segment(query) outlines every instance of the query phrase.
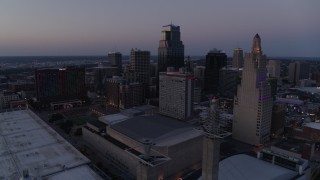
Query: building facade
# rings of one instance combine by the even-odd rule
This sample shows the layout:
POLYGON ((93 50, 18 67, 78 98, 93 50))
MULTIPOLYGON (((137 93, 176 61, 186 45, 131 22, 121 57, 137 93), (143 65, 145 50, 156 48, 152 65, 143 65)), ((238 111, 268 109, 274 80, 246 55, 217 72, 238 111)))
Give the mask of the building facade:
POLYGON ((167 67, 174 67, 176 71, 177 70, 184 65, 184 46, 182 40, 181 42, 180 33, 180 26, 172 25, 174 24, 170 24, 162 27, 164 28, 161 34, 161 38, 159 42, 158 55, 158 72, 165 72, 167 71, 167 67))
POLYGON ((78 67, 68 67, 64 68, 57 69, 59 68, 45 69, 36 69, 35 72, 36 96, 38 101, 39 101, 43 104, 47 104, 51 102, 64 100, 77 99, 82 99, 86 97, 85 76, 85 69, 78 67))
POLYGON ((150 52, 148 51, 144 51, 137 49, 132 49, 130 55, 130 62, 129 71, 132 72, 135 78, 135 82, 138 82, 147 85, 149 84, 150 70, 150 52))
POLYGON ((223 97, 232 98, 236 95, 237 89, 238 84, 240 80, 240 73, 239 68, 228 67, 224 67, 220 69, 219 80, 219 85, 218 92, 219 90, 219 95, 223 97))
POLYGON ((269 77, 273 77, 278 79, 279 81, 280 77, 280 72, 281 62, 277 60, 269 60, 267 66, 268 73, 269 77))
POLYGON ((227 55, 223 52, 219 50, 215 49, 211 51, 206 55, 205 74, 205 91, 206 93, 215 94, 218 92, 219 82, 219 70, 223 67, 227 65, 227 55))
POLYGON ((17 93, 9 92, 0 92, 0 109, 3 109, 10 108, 10 102, 19 100, 20 98, 18 94, 17 93))
POLYGON ((240 141, 250 144, 260 144, 264 143, 269 140, 270 136, 271 121, 272 111, 272 103, 271 88, 266 79, 267 70, 266 69, 266 56, 262 53, 261 44, 261 40, 258 34, 256 34, 253 40, 253 44, 251 53, 246 53, 245 55, 244 68, 242 74, 242 78, 241 83, 238 87, 237 94, 234 99, 234 110, 233 133, 233 138, 240 141))
POLYGON ((188 119, 192 115, 193 105, 194 78, 192 75, 177 73, 179 72, 161 72, 159 75, 159 113, 167 116, 182 120, 188 119))
POLYGON ((117 67, 118 71, 117 70, 117 75, 120 75, 122 72, 122 54, 119 52, 109 52, 108 55, 108 59, 112 66, 113 67, 117 67))
POLYGON ((238 48, 234 49, 232 61, 232 67, 237 68, 243 68, 243 50, 241 48, 238 48))
POLYGON ((295 85, 300 81, 298 80, 305 79, 309 79, 310 67, 310 63, 304 62, 294 62, 289 64, 289 82, 294 84, 295 85))
POLYGON ((94 89, 96 93, 101 95, 105 95, 106 88, 107 88, 106 84, 106 80, 109 78, 112 78, 112 76, 117 76, 119 71, 117 67, 95 67, 91 69, 93 69, 94 77, 94 89))

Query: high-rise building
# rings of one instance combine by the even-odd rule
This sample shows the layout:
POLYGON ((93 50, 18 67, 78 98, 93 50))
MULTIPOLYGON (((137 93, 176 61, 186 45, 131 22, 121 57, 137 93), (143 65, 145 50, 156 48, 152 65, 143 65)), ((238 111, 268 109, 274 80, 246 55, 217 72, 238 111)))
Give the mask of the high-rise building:
POLYGON ((195 86, 201 88, 202 91, 204 89, 204 85, 205 71, 205 66, 197 66, 193 69, 195 80, 195 86))
POLYGON ((282 104, 278 103, 273 105, 272 116, 271 131, 272 135, 278 135, 282 133, 283 133, 285 125, 286 108, 286 104, 282 104))
POLYGON ((130 55, 129 71, 133 73, 135 77, 135 81, 143 84, 148 85, 149 81, 150 73, 150 52, 148 51, 142 51, 138 49, 132 49, 130 55))
POLYGON ((125 84, 120 84, 119 87, 119 107, 122 109, 131 108, 129 107, 139 106, 145 104, 145 87, 143 84, 139 83, 129 83, 125 84))
POLYGON ((310 63, 302 62, 297 61, 289 64, 289 82, 294 83, 292 84, 296 84, 302 79, 309 79, 310 67, 310 63))
POLYGON ((144 86, 140 83, 130 83, 125 79, 121 77, 112 77, 114 78, 107 79, 106 84, 107 87, 106 92, 106 104, 108 107, 112 107, 118 109, 124 109, 129 108, 135 106, 143 105, 145 102, 145 90, 144 86))
POLYGON ((261 44, 261 40, 258 34, 256 34, 253 40, 253 44, 251 53, 246 53, 245 55, 244 68, 242 74, 242 78, 241 83, 238 87, 237 94, 234 99, 234 110, 233 133, 233 138, 240 141, 250 144, 260 144, 265 142, 269 140, 270 136, 271 121, 272 111, 272 103, 271 88, 266 79, 267 70, 266 67, 266 56, 262 53, 261 44))
POLYGON ((269 77, 274 77, 278 79, 279 81, 280 77, 280 68, 281 66, 280 61, 276 60, 269 60, 267 65, 267 69, 269 77))
POLYGON ((193 100, 194 78, 192 75, 184 74, 177 72, 161 72, 159 75, 159 113, 167 116, 182 120, 189 118, 192 114, 193 106, 193 100))
POLYGON ((106 83, 106 79, 110 78, 113 76, 117 76, 119 72, 119 71, 117 67, 95 67, 93 68, 92 68, 94 75, 94 88, 95 92, 101 95, 105 95, 106 87, 107 89, 106 83))
POLYGON ((82 99, 86 97, 85 78, 85 69, 78 67, 68 67, 64 68, 57 69, 59 68, 45 69, 36 69, 35 74, 36 94, 37 100, 41 102, 41 104, 47 104, 51 102, 58 101, 74 99, 82 99))
POLYGON ((177 70, 184 65, 184 47, 183 43, 180 38, 180 26, 172 25, 174 24, 170 24, 162 27, 164 28, 161 34, 161 38, 159 43, 158 54, 158 71, 161 72, 165 72, 167 71, 167 67, 174 67, 176 71, 177 70))
POLYGON ((232 63, 232 67, 237 68, 242 68, 243 66, 243 50, 240 48, 236 48, 235 50, 234 48, 232 63))
POLYGON ((106 88, 106 105, 109 107, 113 107, 117 109, 119 109, 120 105, 120 97, 119 92, 120 86, 125 80, 121 77, 114 77, 106 80, 106 86, 109 88, 106 88))
POLYGON ((218 91, 219 89, 219 95, 223 97, 232 98, 234 97, 237 91, 237 87, 240 80, 240 73, 239 68, 230 67, 226 66, 226 67, 221 68, 219 74, 219 86, 218 91))
POLYGON ((211 50, 206 56, 205 75, 205 89, 206 93, 211 93, 215 94, 218 92, 219 82, 219 70, 223 67, 227 65, 227 55, 223 52, 219 50, 215 49, 213 50, 211 50))
POLYGON ((118 74, 119 76, 122 72, 122 54, 119 52, 109 52, 108 55, 108 59, 112 66, 113 67, 117 67, 118 69, 118 74))

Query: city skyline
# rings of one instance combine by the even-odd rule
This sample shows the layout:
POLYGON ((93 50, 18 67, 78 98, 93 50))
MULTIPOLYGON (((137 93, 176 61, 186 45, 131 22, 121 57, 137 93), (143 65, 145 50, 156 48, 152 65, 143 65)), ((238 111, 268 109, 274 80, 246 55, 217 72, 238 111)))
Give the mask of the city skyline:
POLYGON ((152 55, 157 55, 158 44, 163 26, 172 23, 181 26, 181 38, 185 46, 185 55, 199 55, 203 56, 213 48, 224 50, 228 56, 232 56, 233 49, 238 47, 243 48, 244 52, 249 52, 251 35, 258 33, 263 37, 264 52, 270 56, 320 57, 320 53, 317 48, 320 43, 320 37, 318 33, 320 29, 320 23, 315 23, 320 14, 318 10, 320 2, 305 2, 294 0, 259 2, 248 0, 239 2, 221 1, 215 2, 207 1, 197 2, 189 0, 183 1, 172 1, 169 5, 160 1, 151 2, 144 0, 138 2, 100 1, 93 1, 87 2, 83 0, 77 2, 32 0, 27 2, 23 2, 15 0, 5 0, 0 2, 0 20, 1 24, 0 39, 0 56, 85 55, 106 55, 110 51, 118 51, 125 55, 129 54, 131 48, 145 49, 150 51, 152 55))

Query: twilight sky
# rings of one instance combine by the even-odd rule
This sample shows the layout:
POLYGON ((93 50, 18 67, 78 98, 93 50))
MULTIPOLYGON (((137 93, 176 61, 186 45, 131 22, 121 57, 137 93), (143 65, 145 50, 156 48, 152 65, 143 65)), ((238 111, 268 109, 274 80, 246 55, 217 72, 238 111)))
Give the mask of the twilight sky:
POLYGON ((247 52, 251 48, 252 39, 255 33, 259 33, 262 39, 262 50, 269 56, 297 56, 320 57, 320 1, 316 0, 311 1, 297 0, 270 0, 266 1, 252 0, 166 0, 0 0, 0 56, 31 55, 105 55, 110 51, 116 50, 128 56, 131 48, 137 48, 151 51, 151 55, 156 55, 162 26, 171 23, 181 26, 181 34, 185 47, 185 55, 204 55, 211 49, 216 48, 224 50, 230 57, 235 47, 241 47, 247 52))

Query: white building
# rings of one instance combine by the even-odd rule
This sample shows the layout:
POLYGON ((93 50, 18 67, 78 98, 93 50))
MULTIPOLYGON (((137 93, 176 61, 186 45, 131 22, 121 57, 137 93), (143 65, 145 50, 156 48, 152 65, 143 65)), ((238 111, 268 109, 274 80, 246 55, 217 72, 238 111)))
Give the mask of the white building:
POLYGON ((0 113, 0 179, 33 179, 62 180, 103 180, 100 176, 88 166, 89 160, 65 140, 35 114, 29 110, 20 110, 18 111, 9 111, 0 113))
POLYGON ((167 116, 182 120, 189 118, 192 114, 193 102, 193 95, 194 77, 190 75, 178 73, 179 72, 161 72, 159 76, 159 113, 167 116))
POLYGON ((234 99, 234 110, 233 133, 233 138, 240 141, 250 144, 260 144, 265 142, 269 140, 271 124, 272 108, 272 103, 271 88, 266 79, 267 70, 266 69, 266 56, 262 54, 261 44, 261 40, 258 34, 256 34, 253 40, 252 52, 245 55, 244 68, 242 74, 242 79, 241 83, 238 87, 237 94, 234 99))
POLYGON ((0 109, 10 108, 8 107, 10 107, 10 103, 11 101, 15 101, 20 99, 18 94, 17 93, 7 92, 0 92, 0 109))

